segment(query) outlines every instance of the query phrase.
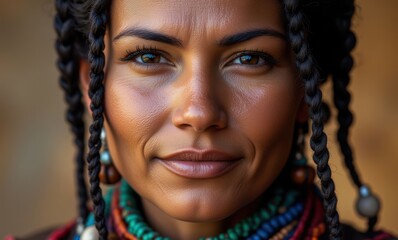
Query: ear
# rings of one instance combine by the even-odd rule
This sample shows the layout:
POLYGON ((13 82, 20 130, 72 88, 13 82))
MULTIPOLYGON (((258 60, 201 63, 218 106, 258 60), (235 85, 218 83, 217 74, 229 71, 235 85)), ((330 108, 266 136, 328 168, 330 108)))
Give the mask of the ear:
POLYGON ((296 121, 297 123, 301 123, 303 124, 307 122, 309 117, 308 110, 308 106, 305 102, 304 98, 302 98, 302 99, 299 106, 296 117, 296 121))
POLYGON ((79 65, 79 69, 80 87, 82 92, 82 96, 86 106, 86 108, 91 115, 90 103, 91 105, 91 100, 89 97, 88 93, 90 81, 90 65, 88 61, 84 59, 81 59, 79 65))

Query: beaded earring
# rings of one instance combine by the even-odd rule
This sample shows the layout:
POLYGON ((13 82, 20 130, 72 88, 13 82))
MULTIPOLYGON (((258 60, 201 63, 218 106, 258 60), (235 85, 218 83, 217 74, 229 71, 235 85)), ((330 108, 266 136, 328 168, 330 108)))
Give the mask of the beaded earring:
POLYGON ((295 160, 293 161, 293 165, 291 171, 291 175, 290 175, 292 180, 295 184, 300 186, 309 185, 313 183, 315 176, 315 172, 314 168, 308 165, 307 162, 308 162, 306 157, 304 153, 305 145, 305 134, 308 130, 308 125, 306 124, 301 125, 301 123, 298 127, 298 134, 296 147, 295 160))
POLYGON ((101 183, 108 184, 114 184, 120 181, 121 177, 120 173, 118 172, 113 163, 107 145, 106 138, 106 134, 104 128, 103 128, 101 132, 102 151, 100 154, 101 169, 99 175, 99 176, 101 183))

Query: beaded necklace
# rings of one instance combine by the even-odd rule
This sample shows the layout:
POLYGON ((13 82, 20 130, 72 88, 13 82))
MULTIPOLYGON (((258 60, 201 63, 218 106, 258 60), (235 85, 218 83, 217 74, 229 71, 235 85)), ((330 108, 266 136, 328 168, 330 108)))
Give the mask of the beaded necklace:
MULTIPOLYGON (((259 212, 248 218, 242 221, 224 233, 214 237, 200 238, 206 240, 226 240, 235 239, 258 240, 264 239, 275 240, 317 240, 325 233, 326 227, 324 223, 324 212, 321 199, 319 195, 319 191, 315 186, 310 186, 306 189, 306 193, 304 204, 300 204, 300 197, 297 191, 292 190, 285 192, 280 190, 273 200, 264 208, 259 212), (246 232, 242 235, 241 231, 246 232)), ((140 239, 147 240, 164 240, 170 238, 162 237, 154 231, 142 220, 135 223, 137 236, 129 232, 129 228, 131 224, 127 219, 128 215, 132 219, 142 219, 141 211, 137 208, 138 195, 129 187, 127 183, 122 183, 123 187, 121 186, 111 188, 105 196, 106 207, 105 211, 109 231, 108 240, 116 240, 121 239, 136 240, 140 239), (133 207, 129 210, 123 209, 123 205, 133 207), (125 200, 124 204, 121 199, 125 200)), ((94 217, 92 213, 88 217, 85 228, 82 235, 76 234, 73 240, 98 240, 99 237, 94 225, 94 217)), ((58 240, 65 239, 70 233, 71 229, 76 228, 76 223, 71 223, 66 226, 53 232, 47 239, 58 240)), ((378 231, 373 233, 366 239, 373 240, 382 240, 395 239, 392 235, 383 231, 378 231)), ((5 239, 14 240, 15 238, 9 236, 5 239)))
MULTIPOLYGON (((285 194, 283 190, 280 189, 275 191, 276 192, 275 196, 267 205, 258 212, 246 219, 245 219, 223 233, 217 236, 200 238, 200 240, 213 240, 236 239, 240 239, 249 237, 249 234, 260 227, 260 225, 267 221, 275 222, 276 220, 272 217, 277 217, 277 219, 286 219, 294 220, 302 210, 302 206, 299 202, 293 206, 292 205, 297 199, 299 195, 297 191, 291 191, 285 194), (290 208, 286 212, 287 215, 280 215, 276 216, 278 210, 281 206, 290 208)), ((143 221, 143 217, 137 206, 138 196, 130 187, 127 183, 123 181, 120 187, 120 194, 115 193, 114 199, 112 201, 112 216, 117 233, 121 239, 154 239, 165 240, 170 238, 161 237, 160 234, 154 231, 143 221)), ((268 229, 268 232, 273 232, 275 229, 268 229)))
MULTIPOLYGON (((316 240, 325 232, 324 217, 321 199, 315 195, 313 186, 309 186, 304 202, 298 191, 292 189, 288 191, 281 189, 274 190, 273 198, 258 212, 238 223, 224 233, 211 237, 203 237, 198 240, 236 240, 241 239, 254 240, 267 239, 276 240, 289 239, 294 240, 307 239, 316 240)), ((106 215, 108 219, 109 239, 146 240, 170 240, 170 238, 163 237, 155 231, 146 223, 139 207, 139 197, 123 179, 121 184, 108 192, 105 198, 107 208, 106 215)), ((91 230, 95 231, 94 223, 94 219, 91 214, 86 225, 86 232, 91 230)), ((86 240, 82 234, 81 240, 86 240)), ((87 239, 97 239, 91 237, 87 239)))

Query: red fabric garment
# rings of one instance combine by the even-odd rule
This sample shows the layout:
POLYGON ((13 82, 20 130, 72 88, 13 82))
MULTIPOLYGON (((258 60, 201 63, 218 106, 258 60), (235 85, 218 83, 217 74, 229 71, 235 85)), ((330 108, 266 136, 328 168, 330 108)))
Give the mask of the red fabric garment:
MULTIPOLYGON (((54 238, 51 240, 73 240, 74 235, 75 225, 71 225, 70 223, 60 228, 52 229, 48 229, 37 234, 35 234, 25 238, 18 238, 10 236, 5 237, 4 240, 37 240, 52 239, 48 237, 55 236, 51 234, 53 234, 58 231, 63 231, 61 230, 69 229, 68 230, 63 237, 59 236, 61 238, 54 238)), ((398 240, 398 238, 393 236, 386 232, 380 231, 376 232, 376 236, 372 238, 367 237, 366 234, 359 232, 349 225, 343 224, 344 240, 398 240)), ((324 239, 326 240, 328 239, 327 234, 324 239)))

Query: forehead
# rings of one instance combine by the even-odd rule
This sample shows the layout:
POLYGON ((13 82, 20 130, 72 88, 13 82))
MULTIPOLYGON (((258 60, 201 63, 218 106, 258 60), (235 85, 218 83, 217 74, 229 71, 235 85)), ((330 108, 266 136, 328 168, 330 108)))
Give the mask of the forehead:
POLYGON ((284 28, 283 24, 280 4, 278 0, 118 0, 112 1, 111 14, 111 34, 114 36, 120 32, 130 27, 142 27, 156 30, 166 32, 171 35, 178 35, 182 40, 186 37, 197 35, 222 35, 234 33, 243 30, 261 28, 270 28, 284 33, 284 28))

